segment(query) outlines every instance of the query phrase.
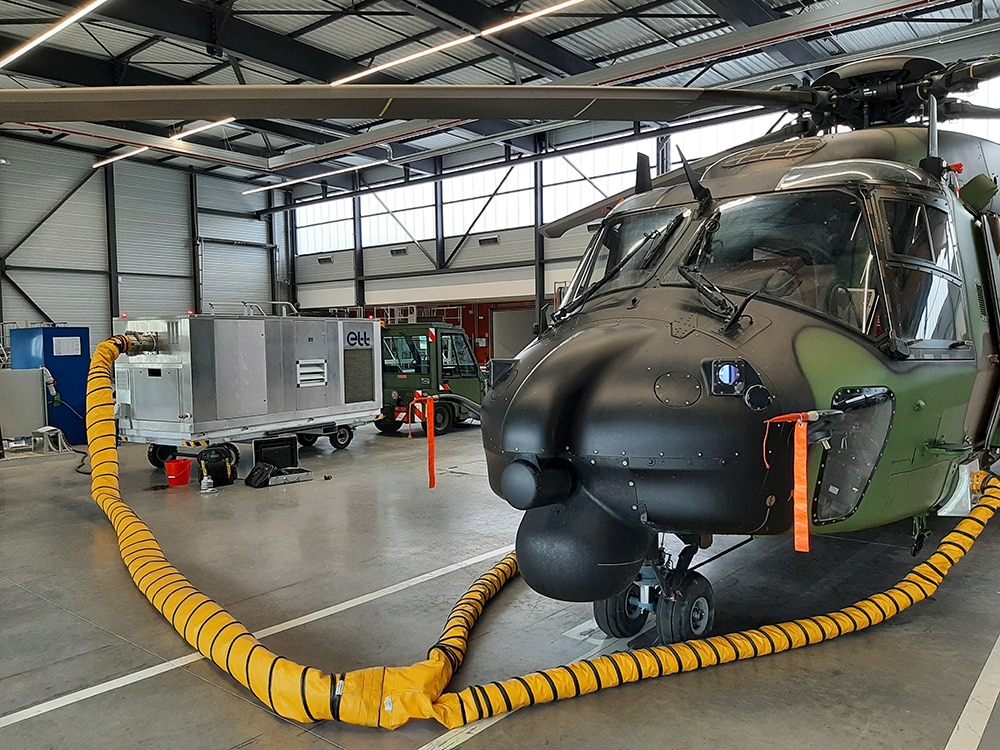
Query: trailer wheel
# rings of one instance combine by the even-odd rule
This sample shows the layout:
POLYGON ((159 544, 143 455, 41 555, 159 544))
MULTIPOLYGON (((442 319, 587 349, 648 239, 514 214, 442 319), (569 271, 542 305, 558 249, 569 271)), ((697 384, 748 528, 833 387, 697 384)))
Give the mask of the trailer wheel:
POLYGON ((166 461, 173 460, 177 457, 178 453, 177 448, 173 446, 150 444, 147 448, 147 459, 152 466, 158 469, 164 468, 166 461))
POLYGON ((336 432, 329 436, 331 443, 337 450, 346 449, 353 439, 354 433, 353 428, 346 426, 341 426, 337 428, 336 432))
POLYGON ((297 433, 296 436, 299 445, 305 447, 310 447, 315 445, 319 436, 315 434, 305 433, 297 433))

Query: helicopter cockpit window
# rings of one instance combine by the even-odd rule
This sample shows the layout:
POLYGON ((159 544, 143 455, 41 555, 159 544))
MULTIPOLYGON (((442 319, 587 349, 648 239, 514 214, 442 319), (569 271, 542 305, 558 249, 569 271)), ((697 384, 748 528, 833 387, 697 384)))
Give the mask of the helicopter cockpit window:
POLYGON ((565 312, 591 296, 640 285, 648 281, 654 274, 680 234, 679 227, 686 213, 680 207, 621 215, 606 224, 593 239, 564 296, 560 310, 565 312))
MULTIPOLYGON (((756 291, 759 296, 809 308, 872 336, 878 333, 877 311, 880 306, 878 271, 870 222, 863 200, 854 194, 832 190, 786 192, 742 197, 721 203, 716 215, 707 221, 684 264, 696 267, 707 279, 720 288, 748 293, 756 291)), ((669 284, 680 277, 674 268, 664 281, 669 284)))
POLYGON ((958 356, 970 335, 967 316, 963 302, 958 251, 951 237, 946 212, 918 203, 885 199, 883 206, 887 222, 891 253, 886 268, 886 284, 894 319, 897 337, 906 342, 913 356, 933 356, 928 350, 946 350, 958 356))

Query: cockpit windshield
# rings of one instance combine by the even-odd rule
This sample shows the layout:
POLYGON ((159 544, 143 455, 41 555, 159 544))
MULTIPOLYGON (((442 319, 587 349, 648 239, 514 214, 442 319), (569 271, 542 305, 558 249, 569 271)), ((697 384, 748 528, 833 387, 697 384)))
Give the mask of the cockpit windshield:
MULTIPOLYGON (((686 257, 678 264, 696 272, 719 289, 750 293, 807 307, 867 333, 875 323, 875 312, 879 296, 878 271, 871 228, 862 198, 849 193, 831 190, 776 193, 741 197, 723 202, 701 227, 686 257)), ((675 266, 665 277, 665 283, 685 282, 675 266)))
POLYGON ((691 211, 678 207, 666 209, 626 214, 608 221, 594 237, 564 296, 560 312, 566 314, 592 297, 645 283, 653 276, 680 234, 680 226, 691 211))

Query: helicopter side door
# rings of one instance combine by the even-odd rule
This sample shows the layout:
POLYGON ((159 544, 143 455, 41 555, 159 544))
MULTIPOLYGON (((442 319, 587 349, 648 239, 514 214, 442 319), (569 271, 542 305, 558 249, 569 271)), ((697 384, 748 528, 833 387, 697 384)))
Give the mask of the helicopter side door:
POLYGON ((989 330, 983 337, 985 351, 981 354, 980 375, 978 386, 970 403, 970 420, 979 417, 974 426, 977 446, 998 447, 998 426, 1000 422, 1000 367, 997 359, 1000 348, 1000 259, 1000 215, 987 211, 972 229, 976 242, 977 258, 982 279, 976 281, 981 315, 989 323, 989 330))
POLYGON ((968 302, 976 294, 963 264, 977 268, 971 258, 963 258, 950 207, 944 198, 881 190, 878 202, 882 219, 883 275, 891 325, 889 351, 902 363, 895 368, 892 386, 897 402, 896 420, 886 453, 890 471, 885 495, 900 515, 917 515, 946 493, 955 465, 973 451, 973 437, 966 430, 969 405, 978 377, 977 352, 988 323, 970 315, 968 302))

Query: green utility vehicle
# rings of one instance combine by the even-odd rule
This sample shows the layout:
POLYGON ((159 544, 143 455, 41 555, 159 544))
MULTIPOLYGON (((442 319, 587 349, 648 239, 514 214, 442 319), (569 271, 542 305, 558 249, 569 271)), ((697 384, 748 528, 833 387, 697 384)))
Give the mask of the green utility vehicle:
POLYGON ((384 434, 394 433, 404 424, 419 420, 426 431, 425 404, 412 405, 415 396, 434 397, 434 428, 436 434, 445 433, 456 423, 478 416, 478 408, 482 401, 485 386, 484 377, 474 357, 470 340, 462 328, 442 323, 409 323, 388 325, 382 331, 383 377, 383 406, 381 416, 374 424, 384 434))

